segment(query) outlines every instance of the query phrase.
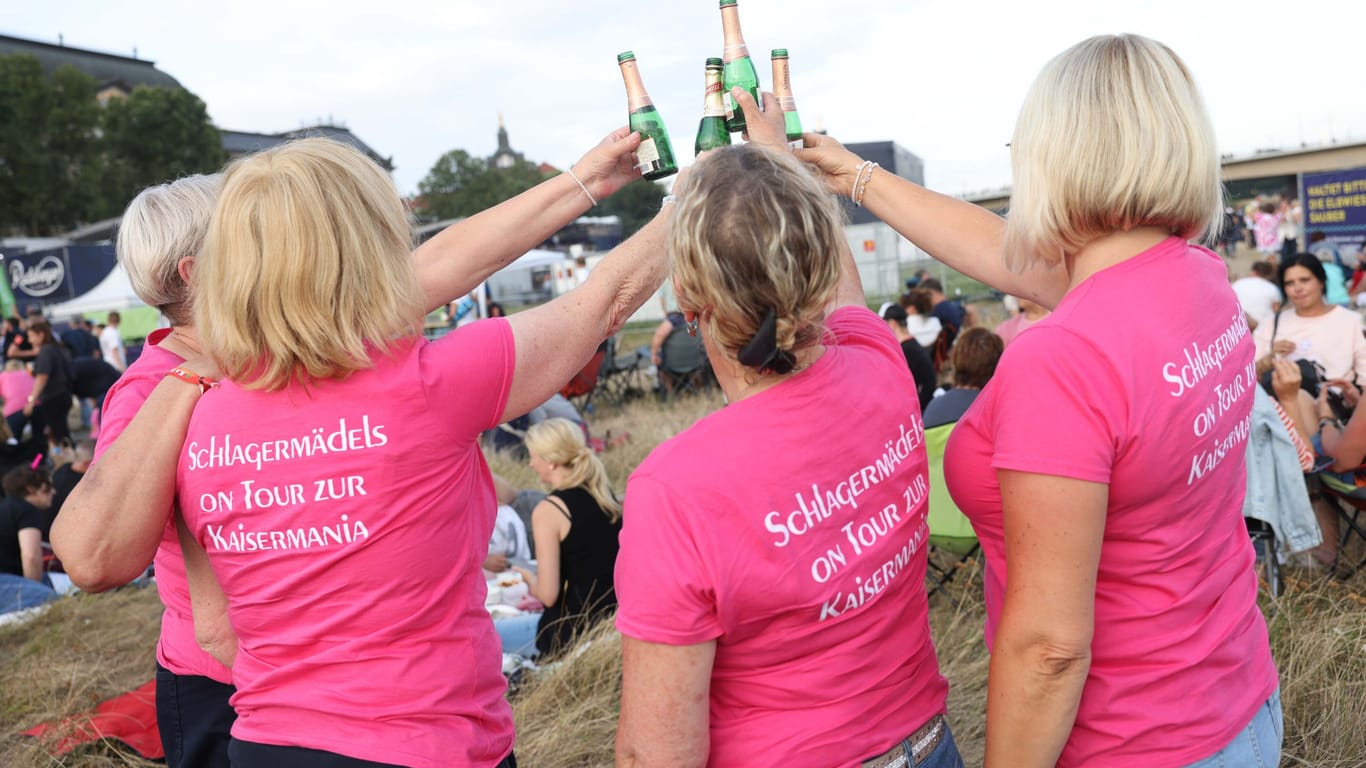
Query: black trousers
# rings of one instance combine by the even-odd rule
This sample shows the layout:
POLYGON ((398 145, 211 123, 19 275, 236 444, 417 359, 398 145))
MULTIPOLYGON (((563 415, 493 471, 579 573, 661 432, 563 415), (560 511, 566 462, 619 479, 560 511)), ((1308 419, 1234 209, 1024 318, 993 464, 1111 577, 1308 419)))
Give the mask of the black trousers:
MULTIPOLYGON (((403 768, 399 765, 368 761, 319 750, 263 744, 233 739, 229 748, 233 768, 403 768)), ((516 758, 510 753, 496 768, 516 768, 516 758)))
POLYGON ((206 677, 176 674, 158 664, 156 670, 156 709, 160 735, 169 768, 228 768, 230 764, 228 751, 231 728, 236 716, 228 701, 235 688, 206 677))

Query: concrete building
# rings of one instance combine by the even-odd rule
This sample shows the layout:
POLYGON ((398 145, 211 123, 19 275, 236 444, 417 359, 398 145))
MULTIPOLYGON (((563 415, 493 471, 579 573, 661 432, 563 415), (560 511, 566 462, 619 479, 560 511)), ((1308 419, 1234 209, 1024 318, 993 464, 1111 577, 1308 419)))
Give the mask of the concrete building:
MULTIPOLYGON (((923 252, 866 209, 854 206, 846 199, 845 204, 849 214, 849 224, 846 228, 846 236, 858 266, 865 293, 869 299, 894 297, 900 294, 904 287, 901 275, 901 264, 929 258, 923 252)), ((924 164, 919 157, 892 141, 880 141, 848 144, 848 149, 866 160, 877 162, 882 169, 920 185, 924 184, 924 164)))

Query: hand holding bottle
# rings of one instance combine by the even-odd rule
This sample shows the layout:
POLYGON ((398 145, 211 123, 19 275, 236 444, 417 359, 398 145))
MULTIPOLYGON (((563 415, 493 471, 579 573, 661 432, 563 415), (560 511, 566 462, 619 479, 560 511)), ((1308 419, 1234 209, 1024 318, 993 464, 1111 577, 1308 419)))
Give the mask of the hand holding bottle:
POLYGON ((829 189, 837 194, 852 197, 854 184, 863 158, 846 149, 837 139, 821 134, 805 133, 803 137, 803 148, 795 150, 794 154, 800 160, 816 168, 829 189))
POLYGON ((743 136, 747 141, 774 149, 789 149, 784 117, 773 94, 766 91, 762 93, 765 109, 761 111, 754 99, 748 91, 738 87, 731 90, 731 96, 737 106, 742 110, 747 126, 743 136))
POLYGON ((591 192, 594 200, 600 201, 613 194, 628 183, 640 177, 640 173, 635 166, 634 153, 641 143, 641 136, 625 126, 611 133, 596 146, 588 151, 573 167, 573 172, 591 192))

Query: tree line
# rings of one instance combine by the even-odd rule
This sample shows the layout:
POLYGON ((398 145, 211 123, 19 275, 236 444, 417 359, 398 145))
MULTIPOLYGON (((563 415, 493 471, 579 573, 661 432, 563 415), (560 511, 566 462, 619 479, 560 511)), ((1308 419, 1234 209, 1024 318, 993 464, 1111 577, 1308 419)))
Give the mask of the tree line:
MULTIPOLYGON (((39 61, 29 54, 0 56, 0 235, 47 236, 120 215, 130 200, 143 188, 195 173, 213 173, 228 161, 219 130, 211 124, 204 101, 184 89, 138 86, 125 98, 114 97, 101 104, 97 97, 98 82, 69 64, 45 75, 39 61)), ((419 185, 423 216, 436 220, 468 216, 501 203, 547 179, 536 164, 521 159, 508 168, 491 167, 487 161, 456 148, 439 158, 419 185)), ((589 216, 620 215, 627 237, 654 216, 664 192, 659 185, 639 179, 588 211, 589 216)))
MULTIPOLYGON (((537 165, 525 160, 518 160, 506 168, 492 167, 485 159, 473 156, 463 149, 455 149, 440 157, 419 184, 423 214, 434 221, 469 216, 496 205, 536 185, 559 172, 543 174, 537 165)), ((588 216, 621 216, 624 236, 628 237, 654 217, 665 193, 660 185, 639 178, 589 210, 588 216)))
POLYGON ((97 99, 97 81, 68 64, 45 76, 38 59, 25 53, 0 57, 0 234, 51 235, 85 224, 117 216, 142 188, 186 175, 219 170, 227 159, 218 130, 210 122, 204 102, 187 90, 138 86, 125 98, 110 98, 102 105, 97 99))

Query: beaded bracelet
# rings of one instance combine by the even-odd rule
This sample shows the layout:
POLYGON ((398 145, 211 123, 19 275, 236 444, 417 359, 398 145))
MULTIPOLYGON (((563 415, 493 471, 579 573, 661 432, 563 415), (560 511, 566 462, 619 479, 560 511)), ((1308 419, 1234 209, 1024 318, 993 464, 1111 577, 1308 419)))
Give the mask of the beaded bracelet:
POLYGON ((865 161, 860 167, 851 196, 853 201, 856 206, 861 207, 865 192, 868 184, 871 180, 874 169, 880 167, 878 163, 871 161, 865 161))
POLYGON ((571 167, 567 172, 578 185, 589 200, 592 206, 596 206, 598 202, 591 193, 586 186, 577 176, 571 167))

